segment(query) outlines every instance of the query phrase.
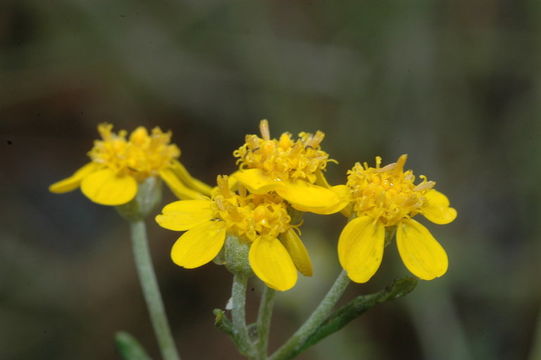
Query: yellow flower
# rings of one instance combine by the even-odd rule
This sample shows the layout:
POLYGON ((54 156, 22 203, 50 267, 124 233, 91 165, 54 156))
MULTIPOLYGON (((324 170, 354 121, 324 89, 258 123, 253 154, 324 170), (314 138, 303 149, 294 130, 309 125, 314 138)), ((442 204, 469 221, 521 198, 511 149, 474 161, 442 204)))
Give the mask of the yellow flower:
POLYGON ((260 194, 275 191, 296 209, 321 214, 329 214, 337 212, 344 208, 348 202, 348 195, 347 188, 343 185, 332 187, 328 185, 323 174, 329 161, 329 155, 321 149, 320 144, 324 137, 324 132, 318 131, 314 134, 300 132, 298 139, 293 140, 291 134, 283 133, 279 139, 271 139, 267 120, 262 120, 260 124, 261 138, 256 135, 247 135, 245 144, 235 151, 233 155, 238 158, 237 163, 241 169, 232 176, 253 193, 260 194))
POLYGON ((113 125, 103 123, 97 127, 102 139, 95 141, 93 147, 88 154, 91 161, 82 167, 69 177, 51 185, 48 189, 54 193, 64 193, 80 188, 84 195, 97 204, 116 206, 127 203, 135 197, 140 183, 149 177, 160 176, 179 198, 187 198, 191 199, 206 198, 201 193, 210 194, 210 187, 191 177, 182 164, 177 160, 180 155, 180 150, 176 145, 170 144, 171 132, 165 133, 158 128, 154 128, 150 134, 144 127, 138 127, 131 133, 128 140, 126 130, 121 130, 116 134, 112 131, 113 125))
POLYGON ((296 226, 290 223, 291 219, 287 212, 287 204, 276 193, 264 194, 250 194, 241 188, 238 192, 231 192, 227 176, 218 176, 218 187, 214 189, 212 199, 178 201, 168 204, 156 218, 157 223, 164 228, 176 231, 186 231, 175 243, 172 249, 171 256, 174 263, 188 269, 200 267, 214 259, 223 247, 227 234, 237 236, 241 241, 250 244, 249 263, 255 274, 268 286, 277 290, 284 291, 294 286, 297 280, 297 270, 307 276, 312 276, 312 265, 306 249, 296 231, 296 226))
POLYGON ((354 218, 344 228, 338 241, 338 254, 341 265, 347 272, 351 280, 360 283, 367 282, 379 268, 382 259, 385 240, 385 227, 396 227, 396 239, 399 253, 406 267, 416 276, 425 280, 430 280, 443 275, 447 271, 448 261, 446 252, 423 225, 411 218, 419 213, 435 224, 446 224, 452 222, 457 216, 457 211, 449 206, 449 201, 445 195, 433 189, 435 183, 422 176, 419 184, 414 184, 415 178, 411 170, 403 170, 408 155, 401 155, 397 162, 380 168, 381 158, 376 156, 376 167, 369 167, 367 163, 363 165, 357 163, 348 173, 347 185, 351 191, 352 207, 354 218))

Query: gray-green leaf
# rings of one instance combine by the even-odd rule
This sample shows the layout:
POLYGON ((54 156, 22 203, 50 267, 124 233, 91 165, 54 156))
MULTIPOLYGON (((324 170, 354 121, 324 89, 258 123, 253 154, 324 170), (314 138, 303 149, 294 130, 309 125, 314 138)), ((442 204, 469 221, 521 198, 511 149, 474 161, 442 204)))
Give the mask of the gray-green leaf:
POLYGON ((117 348, 121 355, 124 360, 152 360, 146 353, 143 347, 139 343, 133 336, 126 332, 116 332, 115 341, 117 348))

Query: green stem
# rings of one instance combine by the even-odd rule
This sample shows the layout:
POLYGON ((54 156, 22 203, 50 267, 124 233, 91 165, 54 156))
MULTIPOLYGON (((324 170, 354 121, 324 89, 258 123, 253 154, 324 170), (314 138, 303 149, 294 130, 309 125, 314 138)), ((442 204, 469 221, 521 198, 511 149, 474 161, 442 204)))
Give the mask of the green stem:
POLYGON ((309 317, 305 323, 295 332, 291 338, 270 357, 270 360, 283 360, 290 359, 292 353, 296 353, 297 349, 302 346, 306 339, 314 333, 317 329, 328 317, 331 311, 343 294, 349 283, 349 280, 345 271, 342 271, 337 278, 335 282, 316 309, 309 317))
POLYGON ((335 311, 308 337, 306 341, 296 348, 296 351, 289 354, 289 358, 293 358, 329 335, 340 330, 350 322, 358 317, 376 305, 387 301, 391 301, 407 295, 414 290, 417 284, 417 280, 413 278, 404 278, 393 282, 392 284, 383 290, 373 294, 358 296, 346 305, 335 311))
POLYGON ((245 307, 248 276, 243 273, 239 272, 234 274, 232 289, 232 321, 234 336, 240 352, 245 355, 251 357, 253 356, 253 346, 250 340, 246 323, 245 307))
POLYGON ((538 315, 537 320, 537 326, 535 331, 533 335, 534 335, 533 344, 529 357, 530 360, 534 360, 541 359, 541 311, 538 315))
POLYGON ((257 360, 265 360, 267 356, 268 341, 273 308, 274 302, 275 291, 265 286, 263 292, 261 296, 261 300, 258 313, 257 326, 257 333, 258 337, 257 348, 257 360))
POLYGON ((143 293, 149 313, 150 317, 163 359, 166 360, 180 360, 170 329, 159 289, 150 254, 144 220, 138 220, 130 223, 133 252, 136 266, 143 293))

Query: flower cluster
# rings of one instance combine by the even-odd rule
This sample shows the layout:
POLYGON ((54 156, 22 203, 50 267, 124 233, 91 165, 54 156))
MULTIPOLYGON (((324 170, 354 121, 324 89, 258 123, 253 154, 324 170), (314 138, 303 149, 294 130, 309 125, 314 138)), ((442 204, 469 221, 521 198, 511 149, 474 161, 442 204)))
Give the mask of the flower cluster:
POLYGON ((382 167, 381 157, 376 157, 375 167, 357 163, 348 171, 346 184, 330 186, 324 175, 328 162, 336 162, 321 148, 324 132, 307 133, 302 131, 296 138, 289 133, 284 133, 278 138, 271 138, 268 122, 263 119, 260 124, 260 135, 247 135, 244 144, 232 153, 237 160, 238 170, 229 176, 217 176, 217 187, 212 188, 191 176, 179 161, 180 149, 170 142, 171 135, 155 127, 150 134, 143 126, 134 130, 128 138, 126 130, 113 134, 111 125, 103 124, 98 127, 102 139, 96 141, 89 154, 91 161, 68 178, 51 185, 50 190, 57 193, 70 191, 79 187, 88 198, 97 203, 107 205, 120 205, 131 201, 137 193, 139 184, 149 177, 161 178, 180 200, 166 205, 156 219, 159 225, 170 230, 184 232, 173 245, 171 256, 174 263, 188 269, 200 267, 219 256, 228 237, 233 237, 249 248, 247 258, 251 271, 269 287, 283 291, 295 286, 298 272, 309 277, 313 271, 308 251, 299 236, 302 212, 329 214, 341 212, 349 218, 338 239, 338 259, 351 280, 360 283, 368 281, 380 266, 387 239, 395 235, 398 249, 405 266, 418 278, 430 280, 446 273, 448 262, 446 252, 422 224, 413 219, 418 213, 435 224, 448 224, 456 218, 457 211, 450 207, 447 197, 434 189, 435 183, 422 176, 418 182, 412 171, 403 169, 408 156, 403 155, 394 163, 382 167))
POLYGON ((179 198, 202 198, 210 192, 210 188, 206 185, 190 176, 186 169, 178 160, 180 156, 180 149, 175 145, 170 143, 171 133, 165 133, 159 128, 154 128, 150 134, 144 127, 139 127, 132 132, 128 138, 125 129, 114 134, 112 125, 104 123, 97 126, 102 139, 95 141, 94 146, 88 153, 91 161, 76 171, 73 175, 50 186, 49 190, 54 193, 64 193, 80 188, 84 195, 97 204, 115 206, 125 204, 134 199, 138 190, 138 184, 150 177, 160 177, 179 198))
POLYGON ((270 287, 279 290, 286 290, 294 286, 297 280, 297 269, 305 275, 311 275, 312 271, 311 263, 306 250, 297 233, 296 226, 292 224, 286 202, 275 193, 259 194, 248 193, 242 186, 238 191, 231 191, 227 176, 219 176, 211 198, 206 200, 187 200, 174 202, 164 207, 161 214, 156 217, 156 221, 164 228, 177 231, 186 231, 174 244, 171 255, 173 260, 177 265, 187 268, 196 268, 209 262, 216 257, 224 245, 227 233, 250 245, 249 262, 255 274, 270 287))

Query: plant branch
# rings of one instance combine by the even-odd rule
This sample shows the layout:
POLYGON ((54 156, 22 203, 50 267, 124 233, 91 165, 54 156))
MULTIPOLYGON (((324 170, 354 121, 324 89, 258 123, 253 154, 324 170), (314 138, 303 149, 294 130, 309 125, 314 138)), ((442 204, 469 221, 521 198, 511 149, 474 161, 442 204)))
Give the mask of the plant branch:
POLYGON ((265 286, 263 292, 261 296, 261 300, 258 313, 257 326, 257 342, 256 347, 257 355, 257 359, 261 360, 265 360, 267 356, 268 341, 273 308, 274 302, 275 291, 265 286))
POLYGON ((149 250, 148 242, 144 220, 130 222, 131 235, 134 259, 146 304, 163 359, 166 360, 180 360, 169 326, 154 270, 152 261, 149 250))
POLYGON ((234 338, 240 352, 247 356, 252 357, 254 352, 253 345, 249 337, 246 322, 245 308, 246 296, 246 292, 248 277, 245 273, 239 272, 234 274, 233 280, 231 301, 232 299, 232 322, 234 338))
POLYGON ((311 346, 314 345, 324 338, 341 329, 350 322, 363 314, 375 305, 400 298, 408 294, 416 288, 417 280, 413 278, 403 278, 395 281, 383 290, 373 294, 358 296, 347 304, 330 315, 326 321, 321 324, 306 340, 296 351, 290 353, 286 359, 290 359, 301 353, 311 346))
POLYGON ((304 343, 328 317, 330 312, 343 294, 349 283, 349 280, 345 271, 342 271, 339 275, 329 291, 318 306, 303 325, 295 332, 291 338, 270 357, 271 360, 281 360, 290 359, 292 353, 298 353, 298 350, 304 343))

